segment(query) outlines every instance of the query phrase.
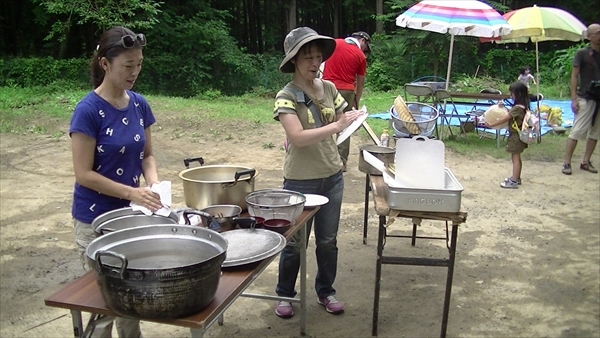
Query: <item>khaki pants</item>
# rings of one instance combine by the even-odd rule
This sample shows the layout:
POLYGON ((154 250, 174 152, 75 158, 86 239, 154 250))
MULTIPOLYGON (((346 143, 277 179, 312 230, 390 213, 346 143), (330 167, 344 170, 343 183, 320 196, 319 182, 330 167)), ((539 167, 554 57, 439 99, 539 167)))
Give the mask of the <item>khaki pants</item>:
MULTIPOLYGON (((90 336, 92 338, 112 338, 112 331, 113 323, 115 321, 118 337, 123 338, 142 338, 139 322, 140 320, 117 317, 110 317, 106 316, 94 322, 94 326, 90 336)), ((74 220, 74 225, 76 238, 76 242, 78 247, 79 257, 83 267, 87 271, 91 270, 87 263, 87 259, 85 250, 90 243, 92 241, 96 238, 96 234, 90 224, 89 224, 74 220)))
POLYGON ((579 109, 579 113, 575 115, 575 120, 568 137, 571 139, 578 141, 584 141, 589 138, 589 139, 598 140, 600 135, 600 113, 596 117, 594 125, 592 127, 592 122, 593 114, 596 103, 595 101, 589 100, 578 97, 579 109))
MULTIPOLYGON (((348 160, 350 147, 350 136, 347 139, 338 145, 338 151, 342 161, 343 165, 346 166, 348 160)), ((354 103, 355 95, 354 91, 340 90, 339 92, 348 104, 344 111, 344 112, 352 110, 354 103)))

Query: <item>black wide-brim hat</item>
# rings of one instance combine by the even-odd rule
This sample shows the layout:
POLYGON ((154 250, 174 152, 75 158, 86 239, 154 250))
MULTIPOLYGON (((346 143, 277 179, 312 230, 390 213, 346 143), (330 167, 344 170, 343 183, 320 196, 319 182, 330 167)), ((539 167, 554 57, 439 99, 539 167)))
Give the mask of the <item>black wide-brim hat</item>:
POLYGON ((334 39, 330 37, 321 35, 309 27, 299 27, 289 32, 284 41, 284 48, 285 56, 279 67, 279 70, 284 73, 292 73, 295 71, 295 67, 291 60, 295 57, 298 52, 306 43, 317 40, 323 40, 323 50, 321 51, 323 55, 323 61, 326 61, 334 52, 336 44, 334 39))

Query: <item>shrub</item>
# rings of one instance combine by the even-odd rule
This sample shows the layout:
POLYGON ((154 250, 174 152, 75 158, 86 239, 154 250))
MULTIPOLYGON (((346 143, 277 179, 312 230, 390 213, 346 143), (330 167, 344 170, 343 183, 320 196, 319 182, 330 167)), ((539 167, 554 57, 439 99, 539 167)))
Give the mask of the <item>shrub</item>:
POLYGON ((13 58, 0 60, 0 86, 17 86, 21 87, 46 86, 54 83, 60 80, 72 84, 77 84, 78 88, 89 82, 87 60, 81 59, 76 59, 56 60, 50 57, 43 58, 13 58))

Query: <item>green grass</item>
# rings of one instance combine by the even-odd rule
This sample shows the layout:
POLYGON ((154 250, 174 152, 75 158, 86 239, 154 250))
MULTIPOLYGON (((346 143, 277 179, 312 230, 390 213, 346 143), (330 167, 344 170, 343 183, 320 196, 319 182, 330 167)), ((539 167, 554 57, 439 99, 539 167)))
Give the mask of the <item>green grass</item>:
MULTIPOLYGON (((278 124, 272 119, 273 98, 256 95, 246 95, 238 97, 224 97, 216 95, 185 99, 184 98, 149 95, 146 96, 153 110, 161 115, 163 122, 173 121, 182 125, 175 125, 176 131, 171 136, 175 138, 195 133, 193 126, 216 123, 219 127, 208 131, 212 136, 221 135, 232 138, 235 130, 227 130, 228 126, 245 126, 249 132, 261 125, 278 124)), ((86 95, 88 91, 76 90, 62 90, 54 88, 18 88, 0 87, 0 133, 26 133, 45 134, 55 138, 64 134, 75 106, 80 99, 86 95)), ((480 138, 474 133, 468 133, 457 137, 444 139, 446 148, 456 153, 475 158, 490 156, 494 158, 508 158, 504 149, 505 141, 498 149, 492 134, 483 133, 487 137, 480 138)), ((566 135, 545 134, 542 138, 542 143, 530 145, 523 155, 523 159, 549 161, 559 161, 563 156, 566 139, 566 135)), ((392 105, 395 98, 403 93, 401 89, 388 92, 365 92, 361 104, 366 105, 369 113, 378 113, 387 112, 392 105)), ((371 118, 366 121, 379 136, 383 129, 390 129, 388 120, 371 118)), ((370 138, 362 127, 359 131, 366 141, 370 138)), ((454 128, 454 133, 458 135, 458 128, 454 128)), ((266 148, 274 145, 265 143, 266 148)), ((415 101, 409 97, 407 101, 415 101)), ((162 123, 159 119, 158 126, 162 123)), ((205 135, 194 135, 200 137, 205 135)))
POLYGON ((175 97, 170 97, 147 95, 146 97, 153 110, 160 111, 171 111, 175 113, 183 113, 182 118, 192 123, 200 123, 206 120, 223 120, 230 119, 237 120, 241 119, 255 123, 268 123, 272 121, 272 115, 265 112, 272 112, 273 108, 273 100, 259 97, 254 97, 246 95, 239 97, 222 97, 211 99, 205 99, 193 98, 187 99, 175 97))

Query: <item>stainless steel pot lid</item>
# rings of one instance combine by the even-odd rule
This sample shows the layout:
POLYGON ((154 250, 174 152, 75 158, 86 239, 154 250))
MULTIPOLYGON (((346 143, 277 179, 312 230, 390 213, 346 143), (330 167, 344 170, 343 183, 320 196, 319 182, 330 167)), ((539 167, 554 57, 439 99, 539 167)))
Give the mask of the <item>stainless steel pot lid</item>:
POLYGON ((226 238, 228 245, 225 262, 224 260, 222 267, 232 267, 256 262, 278 254, 286 245, 286 240, 284 236, 273 231, 262 229, 240 229, 222 232, 221 235, 226 238))

